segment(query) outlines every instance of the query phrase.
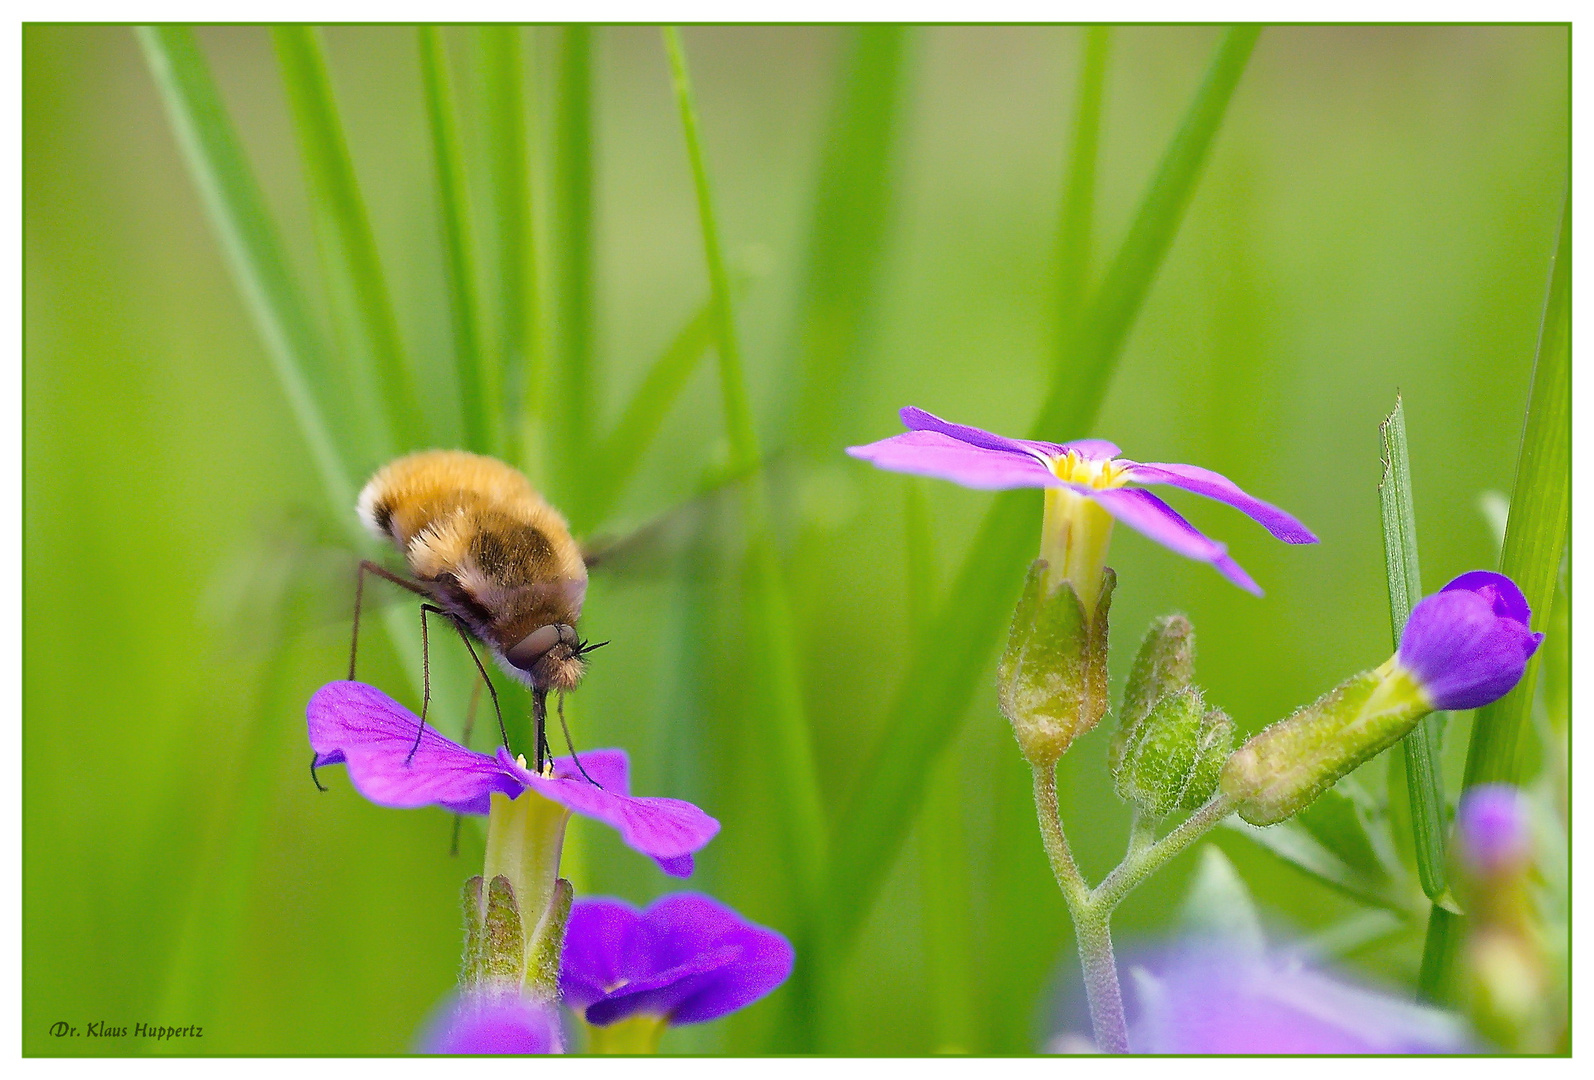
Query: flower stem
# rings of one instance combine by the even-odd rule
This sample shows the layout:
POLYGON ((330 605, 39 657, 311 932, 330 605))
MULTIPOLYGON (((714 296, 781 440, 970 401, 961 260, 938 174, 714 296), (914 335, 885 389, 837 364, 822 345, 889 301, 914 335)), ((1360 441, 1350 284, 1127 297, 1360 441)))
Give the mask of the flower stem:
POLYGON ((1233 803, 1220 792, 1162 839, 1143 847, 1133 846, 1122 862, 1089 895, 1090 904, 1110 911, 1149 875, 1224 819, 1233 809, 1233 803))
POLYGON ((1033 788, 1041 834, 1052 870, 1066 901, 1074 923, 1096 1045, 1107 1053, 1128 1053, 1126 1022, 1109 929, 1111 908, 1093 903, 1091 892, 1081 876, 1064 834, 1058 809, 1054 763, 1032 765, 1033 788))
POLYGON ((1127 1025, 1110 933, 1111 914, 1124 897, 1160 866, 1194 842, 1232 812, 1233 803, 1220 792, 1162 839, 1153 841, 1153 825, 1135 817, 1129 850, 1122 862, 1094 890, 1088 887, 1079 871, 1065 837, 1058 809, 1055 764, 1032 765, 1034 798, 1043 842, 1053 871, 1073 919, 1096 1046, 1106 1053, 1128 1053, 1127 1025))

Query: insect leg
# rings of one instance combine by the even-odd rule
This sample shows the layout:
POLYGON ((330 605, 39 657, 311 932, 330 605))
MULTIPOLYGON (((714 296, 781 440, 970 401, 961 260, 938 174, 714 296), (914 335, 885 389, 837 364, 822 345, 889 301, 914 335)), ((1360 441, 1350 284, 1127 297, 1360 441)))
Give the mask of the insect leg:
POLYGON ((564 712, 564 694, 560 693, 557 704, 557 710, 562 730, 572 757, 581 775, 596 787, 602 789, 602 785, 595 781, 584 769, 573 746, 564 712))
POLYGON ((320 783, 316 772, 317 764, 319 760, 319 753, 313 753, 310 765, 310 773, 313 782, 318 790, 325 793, 328 789, 320 783))
POLYGON ((424 597, 430 595, 423 588, 369 560, 361 560, 357 572, 357 583, 354 606, 349 673, 349 681, 354 681, 355 677, 358 637, 362 606, 364 576, 369 572, 424 597))
POLYGON ((405 761, 407 766, 419 748, 425 729, 425 721, 429 705, 430 688, 429 683, 429 646, 427 620, 427 613, 447 614, 442 609, 430 604, 422 603, 421 608, 421 625, 423 673, 423 699, 416 739, 405 761))
POLYGON ((486 670, 476 653, 464 626, 456 619, 449 617, 454 625, 477 667, 492 699, 497 717, 503 745, 508 748, 507 730, 504 723, 496 691, 486 670))

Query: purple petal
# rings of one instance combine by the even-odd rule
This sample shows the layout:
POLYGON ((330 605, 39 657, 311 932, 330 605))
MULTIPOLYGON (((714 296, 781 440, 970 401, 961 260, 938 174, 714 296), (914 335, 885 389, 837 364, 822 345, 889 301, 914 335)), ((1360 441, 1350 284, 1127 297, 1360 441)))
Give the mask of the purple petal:
POLYGON ((611 989, 628 983, 633 974, 648 970, 651 963, 651 932, 637 909, 621 901, 604 898, 583 898, 573 905, 568 924, 560 975, 560 992, 567 1006, 579 1012, 603 998, 611 989))
POLYGON ((584 778, 569 757, 556 760, 554 778, 539 777, 525 769, 500 746, 497 763, 527 786, 566 808, 616 828, 627 845, 654 858, 668 875, 687 876, 692 870, 691 854, 704 846, 719 831, 720 823, 689 802, 670 798, 630 796, 627 792, 627 758, 621 750, 589 751, 581 755, 581 763, 602 788, 584 778))
POLYGON ((681 893, 662 898, 642 913, 621 902, 603 899, 578 901, 572 911, 559 981, 566 1000, 593 1024, 607 1025, 639 1012, 668 1018, 673 1025, 707 1021, 732 1012, 773 991, 789 974, 795 957, 788 941, 778 933, 743 920, 736 912, 701 894, 681 893))
POLYGON ((1153 493, 1139 489, 1094 489, 1084 485, 1071 484, 1074 489, 1096 500, 1117 519, 1178 554, 1210 564, 1232 582, 1257 595, 1262 595, 1262 590, 1246 572, 1229 556, 1224 545, 1208 538, 1153 493))
POLYGON ((1510 784, 1496 783, 1471 788, 1462 795, 1456 814, 1456 846, 1462 860, 1475 876, 1493 877, 1525 867, 1532 856, 1532 839, 1527 804, 1518 789, 1510 784))
POLYGON ((1117 445, 1105 440, 1097 439, 1082 439, 1063 444, 1057 448, 1061 452, 1073 451, 1087 460, 1110 460, 1116 458, 1121 451, 1117 445))
POLYGON ((1489 571, 1478 570, 1465 573, 1453 579, 1442 588, 1441 592, 1460 590, 1478 593, 1489 599, 1495 615, 1521 623, 1525 628, 1530 625, 1531 611, 1525 597, 1514 581, 1505 575, 1489 571))
POLYGON ((736 950, 736 960, 717 969, 711 976, 698 977, 670 1014, 673 1024, 705 1022, 739 1009, 773 991, 789 977, 796 956, 790 942, 776 931, 743 920, 735 911, 702 894, 681 893, 665 897, 649 907, 648 917, 661 930, 661 947, 668 952, 736 950))
POLYGON ((462 1055, 500 1054, 547 1054, 564 1052, 558 1016, 554 1010, 529 1001, 514 993, 488 995, 457 995, 450 999, 426 1026, 420 1040, 419 1052, 425 1054, 462 1055))
POLYGON ((1249 495, 1221 474, 1193 465, 1170 463, 1125 463, 1129 468, 1129 478, 1140 483, 1164 483, 1214 499, 1236 508, 1261 524, 1276 538, 1291 544, 1317 543, 1319 539, 1300 522, 1282 509, 1249 495))
POLYGON ((935 431, 914 431, 865 445, 846 448, 849 455, 868 461, 883 469, 949 480, 966 487, 989 490, 1054 486, 1060 483, 1042 462, 1028 453, 978 447, 935 431))
POLYGON ((1544 635, 1529 632, 1525 623, 1514 617, 1502 617, 1495 612, 1499 603, 1514 611, 1517 603, 1513 597, 1503 597, 1491 587, 1477 592, 1460 587, 1424 598, 1413 610, 1402 633, 1398 655, 1401 664, 1416 677, 1435 710, 1460 710, 1476 708, 1501 698, 1516 685, 1544 635))
POLYGON ((376 688, 359 682, 339 681, 324 685, 312 696, 307 709, 309 740, 316 754, 315 767, 343 762, 354 788, 377 805, 398 808, 438 805, 458 813, 487 814, 492 791, 516 797, 524 787, 492 758, 448 740, 428 724, 423 729, 417 716, 376 688), (415 743, 418 729, 421 733, 419 746, 415 743))
POLYGON ((1048 458, 1058 456, 1064 452, 1065 446, 1052 443, 1007 438, 972 426, 949 422, 924 410, 912 406, 901 409, 899 415, 904 425, 912 431, 938 432, 960 442, 985 449, 1048 458))

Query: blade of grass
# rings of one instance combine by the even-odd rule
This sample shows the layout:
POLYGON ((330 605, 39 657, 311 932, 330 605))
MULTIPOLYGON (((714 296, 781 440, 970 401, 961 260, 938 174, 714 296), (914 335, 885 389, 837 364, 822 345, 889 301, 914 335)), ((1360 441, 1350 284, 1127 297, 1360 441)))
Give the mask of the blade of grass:
POLYGON ((469 449, 485 453, 494 445, 494 409, 491 403, 492 388, 485 383, 482 357, 475 256, 466 179, 452 85, 440 29, 434 26, 417 27, 422 77, 438 190, 448 284, 448 300, 454 340, 454 358, 465 442, 469 449))
POLYGON ((553 462, 561 505, 580 529, 594 524, 586 510, 581 449, 591 446, 594 423, 592 335, 593 177, 592 148, 592 28, 573 24, 563 30, 555 128, 555 207, 558 241, 555 299, 557 310, 558 365, 553 373, 553 388, 558 407, 549 413, 550 433, 557 448, 553 462))
MULTIPOLYGON (((1379 426, 1384 470, 1379 486, 1393 645, 1398 651, 1401 634, 1413 607, 1420 601, 1422 593, 1403 404, 1398 393, 1394 408, 1379 426)), ((1420 884, 1429 900, 1438 900, 1446 891, 1444 823, 1444 797, 1436 764, 1440 716, 1425 717, 1403 741, 1414 848, 1420 884)))
POLYGON ((731 300, 730 281, 724 262, 689 74, 679 31, 671 26, 662 30, 694 183, 712 298, 714 331, 718 350, 721 390, 733 470, 750 474, 743 503, 748 547, 748 620, 761 673, 773 740, 771 768, 781 805, 795 881, 804 912, 813 913, 824 861, 825 827, 807 721, 804 712, 789 604, 771 533, 768 493, 759 465, 760 451, 744 377, 731 300))
POLYGON ((382 403, 386 445, 379 453, 384 459, 399 449, 414 449, 427 444, 426 427, 410 366, 406 360, 394 311, 333 94, 321 41, 315 27, 299 25, 272 28, 272 34, 292 115, 329 270, 340 277, 351 302, 357 327, 354 352, 360 363, 360 386, 375 386, 382 403))
POLYGON ((840 83, 837 103, 829 124, 814 197, 797 334, 801 383, 792 435, 800 451, 809 456, 832 455, 837 442, 838 419, 852 383, 850 375, 872 306, 892 204, 892 162, 896 145, 895 120, 901 98, 908 29, 900 26, 877 25, 851 28, 852 41, 840 83))
MULTIPOLYGON (((1567 533, 1570 499, 1570 320, 1571 210, 1567 198, 1543 318, 1499 571, 1518 583, 1542 627, 1550 614, 1555 581, 1567 533)), ((1477 711, 1462 787, 1493 782, 1518 782, 1517 744, 1532 705, 1538 664, 1537 655, 1514 690, 1498 701, 1477 711)))
POLYGON ((598 447, 591 472, 590 517, 595 522, 605 521, 642 459, 642 451, 653 441, 669 412, 716 336, 715 308, 712 296, 684 325, 650 367, 609 436, 598 447))
POLYGON ((1084 30, 1083 55, 1077 91, 1069 161, 1060 209, 1056 253, 1057 363, 1066 363, 1068 358, 1062 352, 1077 331, 1078 312, 1083 302, 1090 259, 1090 237, 1094 214, 1094 197, 1105 74, 1110 44, 1110 28, 1090 26, 1084 30))
MULTIPOLYGON (((1548 286, 1499 570, 1518 584, 1542 628, 1550 616, 1556 578, 1567 535, 1570 503, 1570 401, 1571 209, 1567 192, 1548 286)), ((1542 649, 1530 661, 1522 678, 1510 694, 1476 711, 1461 790, 1492 782, 1517 783, 1519 776, 1518 744, 1532 707, 1542 649)), ((1464 935, 1458 920, 1436 910, 1431 917, 1419 981, 1424 996, 1443 1002, 1454 1001, 1456 961, 1464 935)))
MULTIPOLYGON (((1010 492, 996 496, 946 600, 911 662, 880 741, 833 842, 825 908, 838 944, 852 940, 893 860, 921 799, 927 770, 952 738, 973 697, 978 674, 997 643, 1003 621, 1017 594, 1028 550, 1035 544, 1041 507, 1029 492, 1010 492)), ((1163 157, 1122 244, 1053 377, 1052 388, 1031 430, 1035 437, 1077 437, 1087 432, 1102 400, 1124 340, 1179 225, 1203 163, 1260 30, 1240 26, 1225 32, 1205 79, 1163 157)))
POLYGON ((543 353, 539 347, 540 311, 536 287, 536 259, 523 60, 519 26, 499 24, 479 29, 488 170, 494 199, 497 231, 501 349, 499 383, 503 408, 498 427, 497 453, 523 464, 529 456, 527 442, 540 441, 544 393, 543 353))
POLYGON ((352 456, 325 421, 330 393, 324 354, 270 214, 190 28, 175 26, 144 26, 136 31, 200 194, 220 238, 229 265, 264 340, 276 374, 308 446, 336 522, 356 545, 363 548, 368 541, 348 508, 354 504, 354 490, 346 463, 352 456))
MULTIPOLYGON (((934 1053, 970 1053, 975 1047, 976 1005, 974 995, 969 858, 964 822, 963 775, 948 757, 940 762, 931 781, 920 828, 921 891, 923 895, 926 966, 934 1025, 930 1045, 934 1053)), ((909 626, 919 626, 934 611, 934 539, 924 481, 914 478, 907 483, 905 513, 909 626)))

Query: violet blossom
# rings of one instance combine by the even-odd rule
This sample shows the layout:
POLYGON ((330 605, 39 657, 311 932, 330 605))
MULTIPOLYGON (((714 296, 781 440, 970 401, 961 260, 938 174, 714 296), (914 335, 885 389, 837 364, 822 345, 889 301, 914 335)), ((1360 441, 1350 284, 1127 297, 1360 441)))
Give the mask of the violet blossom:
POLYGON ((1520 791, 1511 784, 1497 783, 1473 787, 1463 793, 1456 810, 1456 853, 1470 874, 1481 879, 1494 879, 1519 872, 1531 862, 1533 847, 1528 806, 1520 791))
POLYGON ((1260 596, 1262 589, 1227 553, 1226 545, 1209 538, 1149 490, 1126 487, 1129 483, 1170 485, 1226 503, 1253 518, 1277 538, 1291 544, 1316 543, 1318 538, 1290 514, 1247 493, 1218 473, 1197 466, 1173 463, 1142 463, 1118 457, 1119 447, 1100 439, 1082 439, 1062 444, 1006 438, 975 427, 947 422, 923 410, 908 406, 899 413, 909 432, 846 451, 883 469, 941 478, 976 489, 1047 488, 1041 555, 1063 579, 1073 583, 1086 607, 1091 610, 1114 518, 1179 554, 1211 564, 1231 582, 1260 596))
POLYGON ((1531 611, 1521 591, 1509 577, 1488 571, 1473 571, 1454 578, 1438 593, 1425 598, 1413 609, 1402 632, 1396 660, 1421 689, 1430 707, 1436 710, 1460 710, 1476 708, 1502 697, 1520 681, 1527 663, 1544 638, 1529 629, 1531 611))
POLYGON ((314 768, 344 762, 354 788, 377 805, 399 808, 437 805, 457 813, 487 815, 494 793, 516 800, 528 789, 558 806, 614 827, 628 846, 653 858, 666 873, 683 878, 693 873, 693 855, 719 831, 719 823, 696 806, 678 799, 628 795, 628 756, 620 749, 584 751, 580 762, 596 784, 584 777, 572 758, 555 758, 551 775, 537 776, 502 746, 491 756, 457 744, 426 724, 416 744, 419 717, 376 688, 359 682, 335 681, 318 689, 307 709, 310 742, 316 753, 314 768))
POLYGON ((733 1012, 772 992, 790 975, 795 951, 785 937, 775 931, 744 920, 737 912, 703 894, 679 893, 660 898, 642 912, 621 901, 601 898, 580 900, 572 907, 559 981, 564 1003, 600 1029, 634 1018, 648 1026, 655 1042, 664 1025, 698 1024, 733 1012))
POLYGON ((1204 942, 1187 944, 1148 972, 1136 970, 1141 1011, 1131 1035, 1131 1050, 1140 1053, 1187 1054, 1388 1054, 1459 1053, 1470 1049, 1464 1025, 1446 1013, 1330 977, 1283 953, 1246 951, 1228 943, 1204 942))
POLYGON ((565 1052, 558 1013, 552 1006, 536 1002, 514 992, 484 996, 470 993, 458 993, 450 997, 427 1024, 419 1040, 418 1053, 438 1055, 485 1055, 556 1054, 565 1052))

